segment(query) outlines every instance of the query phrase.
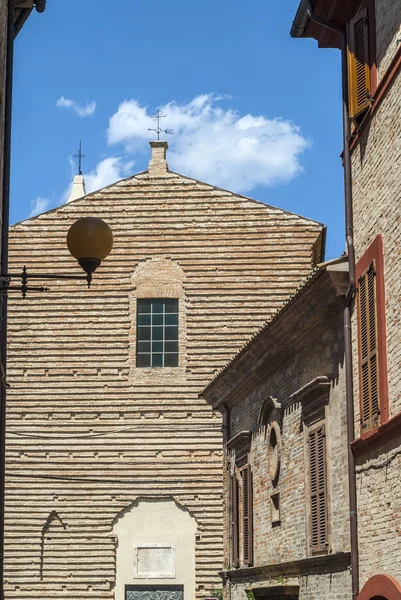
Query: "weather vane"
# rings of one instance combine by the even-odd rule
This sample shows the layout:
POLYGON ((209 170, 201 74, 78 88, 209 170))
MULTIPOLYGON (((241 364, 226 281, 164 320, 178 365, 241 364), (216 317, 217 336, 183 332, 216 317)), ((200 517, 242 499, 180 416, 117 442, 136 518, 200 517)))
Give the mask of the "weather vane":
POLYGON ((74 158, 78 158, 78 174, 81 175, 82 175, 82 158, 86 157, 84 156, 86 155, 82 154, 82 140, 80 140, 79 149, 77 154, 74 154, 74 158))
POLYGON ((163 133, 171 135, 175 132, 174 131, 170 129, 162 129, 160 125, 161 125, 161 119, 163 119, 167 116, 163 114, 158 110, 157 114, 152 117, 152 118, 156 123, 157 121, 157 127, 155 128, 148 128, 149 131, 153 131, 157 133, 158 139, 159 141, 160 139, 160 133, 163 133))

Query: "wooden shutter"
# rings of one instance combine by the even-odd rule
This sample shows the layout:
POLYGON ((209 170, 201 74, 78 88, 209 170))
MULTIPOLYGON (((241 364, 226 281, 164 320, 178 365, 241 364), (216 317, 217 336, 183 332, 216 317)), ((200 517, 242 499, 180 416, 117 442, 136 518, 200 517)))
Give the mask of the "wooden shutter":
POLYGON ((375 261, 372 261, 367 269, 358 280, 358 324, 360 375, 361 403, 361 421, 362 433, 378 425, 379 421, 379 371, 377 342, 378 338, 377 325, 377 298, 375 261))
POLYGON ((230 545, 231 567, 239 567, 239 549, 238 504, 238 482, 235 473, 230 476, 230 509, 229 513, 230 525, 230 545))
POLYGON ((358 13, 356 17, 349 22, 348 29, 348 66, 349 88, 349 112, 351 118, 356 117, 369 108, 371 101, 371 75, 370 62, 368 20, 368 13, 366 8, 358 13))
POLYGON ((253 510, 252 475, 250 466, 246 465, 242 470, 242 480, 243 485, 242 490, 243 527, 243 557, 244 563, 248 566, 253 565, 253 510))
POLYGON ((310 522, 310 539, 312 552, 319 552, 327 550, 327 496, 326 473, 326 454, 325 431, 324 425, 323 425, 309 433, 310 483, 310 505, 311 509, 310 522))

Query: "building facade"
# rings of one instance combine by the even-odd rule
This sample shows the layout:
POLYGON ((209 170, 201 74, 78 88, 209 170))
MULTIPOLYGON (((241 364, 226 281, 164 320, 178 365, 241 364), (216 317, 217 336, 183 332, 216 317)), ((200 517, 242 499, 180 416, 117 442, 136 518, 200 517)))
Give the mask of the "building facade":
POLYGON ((234 600, 254 597, 258 600, 288 598, 292 600, 348 600, 351 593, 348 508, 345 387, 343 329, 343 301, 348 283, 347 261, 343 258, 323 265, 313 272, 296 293, 243 348, 206 388, 202 395, 217 410, 223 413, 225 430, 225 567, 222 574, 227 598, 234 600))
MULTIPOLYGON (((14 39, 20 31, 35 6, 38 12, 44 12, 46 0, 0 0, 0 262, 1 274, 8 273, 8 240, 9 218, 11 145, 12 101, 14 39)), ((4 568, 4 481, 5 459, 6 399, 6 386, 5 381, 7 346, 7 303, 4 288, 0 294, 0 433, 0 580, 0 597, 4 598, 3 578, 4 568)), ((5 287, 3 281, 0 287, 5 287)))
POLYGON ((330 4, 317 0, 313 4, 303 1, 298 10, 292 31, 293 37, 314 37, 321 47, 339 47, 340 35, 329 28, 330 23, 346 33, 347 77, 343 78, 346 108, 350 118, 349 137, 350 165, 345 164, 352 210, 352 219, 347 233, 349 250, 355 254, 355 278, 349 282, 354 302, 352 316, 352 388, 355 419, 352 446, 355 467, 357 531, 357 542, 352 550, 358 571, 354 597, 363 600, 378 598, 397 600, 401 599, 401 488, 399 484, 401 473, 401 360, 400 337, 401 293, 400 285, 401 263, 400 250, 401 218, 401 3, 397 0, 334 1, 330 4))
POLYGON ((323 226, 315 222, 171 172, 166 165, 166 142, 152 142, 152 157, 147 171, 16 225, 10 231, 10 269, 17 272, 25 263, 28 271, 72 273, 79 268, 68 255, 64 241, 69 226, 79 217, 91 215, 104 219, 114 231, 114 250, 96 273, 90 291, 83 282, 54 281, 48 293, 29 291, 25 301, 15 296, 9 300, 9 409, 7 425, 6 538, 6 589, 8 598, 50 598, 135 600, 146 597, 190 600, 207 596, 218 583, 223 557, 221 417, 198 395, 215 373, 297 288, 322 255, 323 226))

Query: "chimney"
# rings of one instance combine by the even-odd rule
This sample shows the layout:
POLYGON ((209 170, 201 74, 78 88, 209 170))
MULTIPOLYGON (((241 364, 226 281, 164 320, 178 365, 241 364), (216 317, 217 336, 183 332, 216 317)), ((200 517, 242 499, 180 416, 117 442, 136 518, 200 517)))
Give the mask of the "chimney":
POLYGON ((84 179, 82 175, 76 175, 74 178, 70 195, 66 202, 67 203, 68 203, 74 200, 82 197, 86 195, 85 184, 84 179))
POLYGON ((166 176, 168 167, 166 160, 166 154, 168 147, 167 141, 151 141, 150 145, 152 149, 152 155, 151 159, 149 163, 149 177, 161 177, 166 176))

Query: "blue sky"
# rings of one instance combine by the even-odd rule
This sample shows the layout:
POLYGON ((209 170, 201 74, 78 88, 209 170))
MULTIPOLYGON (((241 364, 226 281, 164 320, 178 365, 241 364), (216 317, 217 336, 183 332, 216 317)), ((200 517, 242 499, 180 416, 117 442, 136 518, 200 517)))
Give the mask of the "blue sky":
POLYGON ((47 210, 65 201, 74 171, 70 161, 82 137, 85 156, 83 167, 89 190, 145 169, 149 161, 148 138, 149 116, 162 106, 167 114, 164 125, 176 131, 170 139, 169 165, 172 169, 323 222, 328 226, 327 259, 341 254, 344 248, 341 118, 340 58, 339 51, 318 49, 315 41, 290 39, 289 32, 299 1, 274 2, 263 0, 205 0, 198 2, 183 0, 140 0, 107 2, 103 0, 48 0, 44 14, 33 13, 16 40, 15 57, 11 212, 11 222, 23 220, 36 210, 47 210))

